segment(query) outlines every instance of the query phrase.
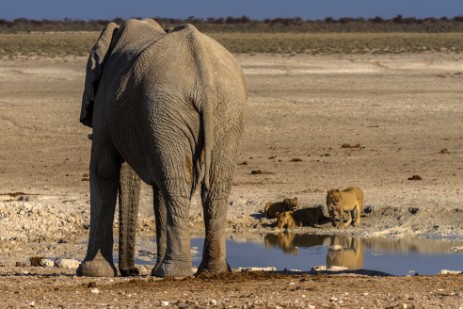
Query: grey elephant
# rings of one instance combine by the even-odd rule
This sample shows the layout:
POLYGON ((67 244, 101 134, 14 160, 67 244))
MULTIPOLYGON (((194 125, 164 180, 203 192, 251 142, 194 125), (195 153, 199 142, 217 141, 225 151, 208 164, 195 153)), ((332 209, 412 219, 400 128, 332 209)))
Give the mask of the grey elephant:
MULTIPOLYGON (((190 251, 189 206, 196 187, 200 185, 205 227, 205 239, 203 253, 198 273, 221 273, 230 269, 226 259, 225 235, 227 204, 234 172, 237 163, 243 130, 243 115, 247 94, 243 73, 237 60, 222 46, 190 25, 178 26, 167 33, 154 20, 127 20, 119 26, 113 23, 107 25, 90 53, 87 68, 80 121, 93 129, 90 165, 91 222, 87 254, 78 271, 79 276, 113 276, 118 274, 113 262, 113 223, 118 190, 124 200, 125 184, 119 185, 121 165, 124 161, 133 169, 131 185, 138 183, 136 175, 153 188, 158 256, 152 275, 164 277, 192 276, 192 260, 190 251)), ((133 246, 130 235, 126 233, 128 246, 133 246)), ((129 219, 127 228, 134 228, 129 219)))

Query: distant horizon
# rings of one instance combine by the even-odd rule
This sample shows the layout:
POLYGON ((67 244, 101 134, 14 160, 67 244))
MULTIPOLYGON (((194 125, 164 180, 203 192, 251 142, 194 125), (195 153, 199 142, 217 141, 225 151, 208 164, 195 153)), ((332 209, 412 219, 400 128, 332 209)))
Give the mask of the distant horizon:
POLYGON ((108 18, 96 18, 92 19, 70 18, 66 17, 59 19, 54 19, 44 18, 40 19, 32 18, 20 17, 13 19, 5 19, 0 16, 0 20, 5 20, 11 22, 22 19, 34 21, 63 21, 67 20, 72 21, 81 21, 88 22, 98 20, 106 20, 110 21, 118 19, 126 20, 127 19, 145 19, 143 18, 154 19, 158 18, 167 19, 174 19, 187 20, 191 18, 194 19, 206 20, 211 18, 216 19, 239 18, 244 17, 248 18, 253 21, 260 21, 280 19, 300 19, 303 21, 323 21, 329 18, 331 18, 335 20, 339 20, 344 18, 361 19, 368 20, 376 18, 381 18, 385 20, 391 20, 399 16, 405 19, 410 18, 415 18, 419 20, 423 20, 429 18, 433 18, 437 20, 446 18, 450 20, 456 18, 463 18, 463 14, 451 16, 452 17, 447 16, 433 17, 429 16, 420 18, 415 16, 405 16, 401 14, 398 14, 389 18, 385 18, 380 16, 364 17, 340 16, 342 17, 335 18, 331 16, 327 16, 324 18, 308 18, 306 19, 298 16, 290 17, 259 18, 252 18, 246 15, 234 16, 222 16, 212 17, 214 16, 204 17, 190 16, 185 18, 175 17, 154 16, 148 17, 138 17, 136 16, 124 18, 120 17, 108 18))
POLYGON ((0 13, 0 19, 11 21, 20 18, 35 20, 62 20, 66 19, 87 21, 92 20, 111 20, 117 18, 174 18, 185 19, 191 16, 198 18, 221 18, 246 16, 254 20, 259 20, 281 18, 300 18, 304 20, 323 20, 329 17, 336 19, 343 18, 362 18, 367 19, 378 17, 385 19, 390 19, 398 15, 408 18, 412 17, 422 19, 430 17, 438 19, 443 17, 452 18, 463 15, 463 0, 457 0, 326 0, 322 1, 316 0, 230 0, 177 0, 174 4, 156 0, 44 0, 2 0, 2 9, 0 13))

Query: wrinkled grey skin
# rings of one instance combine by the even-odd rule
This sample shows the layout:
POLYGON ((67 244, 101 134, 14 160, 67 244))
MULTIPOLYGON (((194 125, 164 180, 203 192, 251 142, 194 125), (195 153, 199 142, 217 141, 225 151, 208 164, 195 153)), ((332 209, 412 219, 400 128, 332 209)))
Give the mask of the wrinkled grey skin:
POLYGON ((139 177, 127 163, 123 163, 120 170, 119 193, 119 254, 118 265, 121 276, 135 276, 139 275, 139 271, 137 267, 135 267, 135 255, 136 233, 141 181, 139 177))
MULTIPOLYGON (((124 185, 119 185, 121 165, 124 160, 142 180, 153 187, 158 259, 152 275, 164 277, 192 276, 192 263, 190 249, 189 208, 196 186, 200 184, 206 234, 202 260, 197 273, 220 273, 230 270, 226 261, 225 234, 227 204, 243 131, 243 111, 247 95, 242 70, 234 57, 216 41, 200 33, 192 25, 180 26, 167 33, 153 20, 128 20, 119 27, 112 22, 105 28, 89 56, 80 121, 93 129, 90 169, 91 217, 89 242, 86 256, 77 274, 88 276, 113 276, 117 274, 112 255, 113 243, 112 227, 118 190, 124 205, 124 185)), ((136 213, 128 201, 127 211, 132 212, 132 219, 127 219, 127 249, 134 245, 131 238, 135 227, 136 213)))

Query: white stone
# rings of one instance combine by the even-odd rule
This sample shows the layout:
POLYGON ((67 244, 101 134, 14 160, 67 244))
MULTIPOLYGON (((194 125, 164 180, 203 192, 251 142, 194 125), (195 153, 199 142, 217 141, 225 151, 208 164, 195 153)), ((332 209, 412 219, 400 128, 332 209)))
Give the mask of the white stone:
POLYGON ((167 301, 162 301, 160 302, 162 307, 166 307, 169 306, 169 302, 167 301))
POLYGON ((76 260, 72 259, 56 259, 55 262, 56 267, 61 268, 74 270, 78 268, 80 264, 80 262, 76 260))
POLYGON ((337 272, 342 271, 348 270, 348 268, 343 266, 332 266, 328 268, 327 271, 337 272))
POLYGON ((145 276, 150 274, 150 270, 145 266, 143 265, 139 267, 139 273, 141 276, 145 276))

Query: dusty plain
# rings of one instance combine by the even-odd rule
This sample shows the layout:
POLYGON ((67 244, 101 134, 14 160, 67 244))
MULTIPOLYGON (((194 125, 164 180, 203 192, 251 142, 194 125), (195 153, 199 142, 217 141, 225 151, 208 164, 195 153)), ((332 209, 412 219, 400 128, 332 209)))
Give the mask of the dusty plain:
MULTIPOLYGON (((249 91, 244 141, 231 195, 228 217, 228 231, 246 238, 261 238, 263 234, 276 231, 272 221, 264 218, 262 211, 266 201, 274 201, 297 196, 302 206, 324 205, 327 189, 358 186, 364 189, 366 206, 371 211, 362 218, 362 226, 341 231, 327 224, 314 228, 299 228, 296 232, 305 233, 358 235, 364 237, 442 237, 463 238, 463 210, 461 201, 463 184, 463 54, 448 52, 423 53, 302 55, 288 54, 237 54, 247 79, 249 91)), ((303 274, 235 273, 217 277, 174 280, 161 280, 150 277, 130 278, 78 278, 70 270, 36 267, 15 267, 16 262, 27 262, 31 256, 84 258, 89 221, 88 169, 90 145, 86 135, 91 131, 78 123, 86 59, 82 57, 3 57, 0 61, 0 290, 3 307, 67 308, 84 307, 159 307, 206 308, 210 307, 309 308, 341 307, 350 308, 457 308, 463 306, 463 275, 443 275, 404 277, 365 276, 360 274, 326 275, 303 274)), ((142 208, 139 219, 139 234, 154 235, 150 188, 144 186, 142 194, 142 208)), ((191 207, 191 229, 198 236, 202 231, 201 209, 196 196, 191 207)))

